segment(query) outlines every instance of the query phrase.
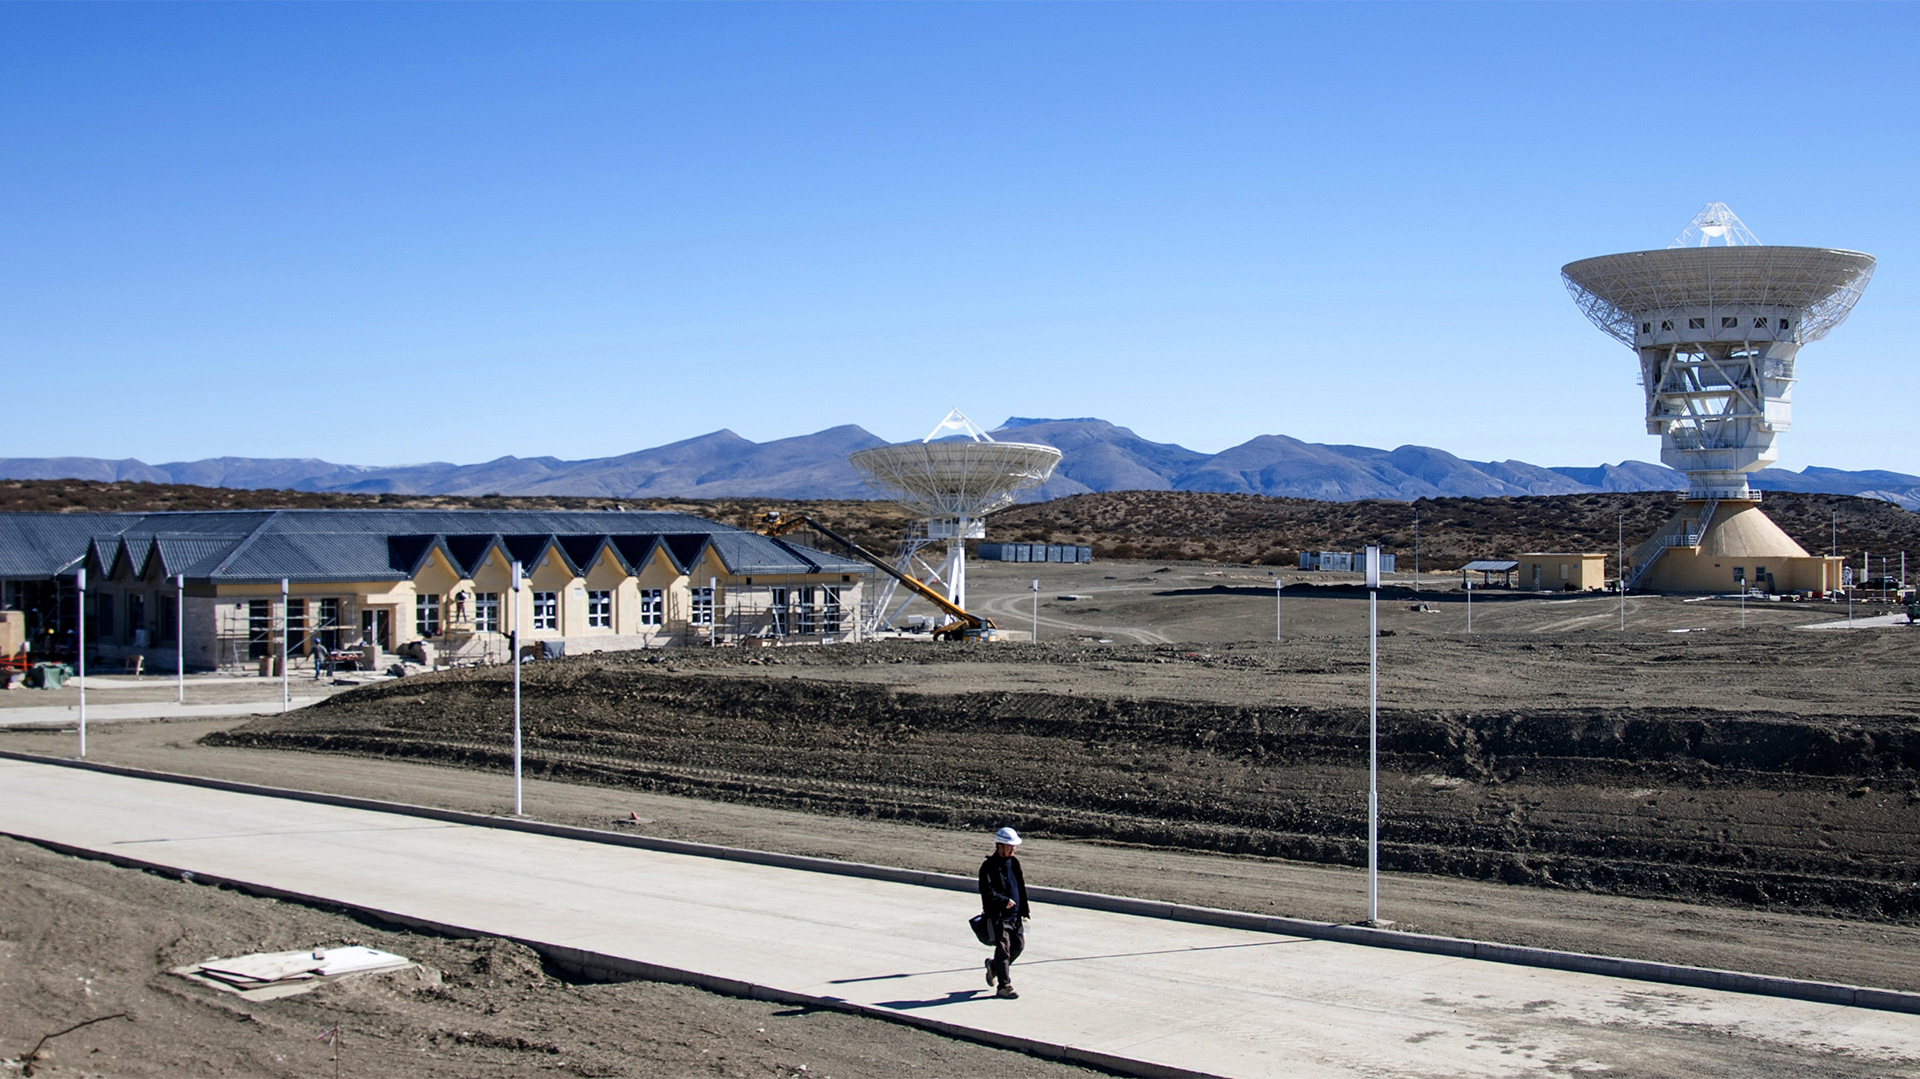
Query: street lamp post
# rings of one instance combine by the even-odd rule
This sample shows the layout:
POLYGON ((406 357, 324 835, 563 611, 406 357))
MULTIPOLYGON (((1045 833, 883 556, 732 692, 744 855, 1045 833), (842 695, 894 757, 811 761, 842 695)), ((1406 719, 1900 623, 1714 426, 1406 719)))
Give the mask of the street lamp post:
POLYGON ((290 710, 290 691, 288 666, 289 654, 290 619, 290 582, 286 577, 280 580, 281 594, 280 663, 283 696, 282 705, 282 713, 290 710))
POLYGON ((176 594, 176 665, 177 703, 184 705, 184 573, 175 576, 176 594))
POLYGON ((516 560, 511 567, 511 601, 512 627, 510 633, 510 644, 513 660, 513 706, 512 755, 515 817, 523 815, 522 766, 521 653, 519 641, 520 601, 523 578, 522 564, 516 560))
POLYGON ((1368 806, 1368 925, 1379 924, 1378 899, 1378 842, 1379 820, 1377 735, 1378 731, 1377 708, 1378 629, 1377 622, 1377 599, 1380 576, 1380 554, 1378 546, 1368 546, 1365 550, 1366 584, 1369 590, 1369 781, 1368 806))
POLYGON ((78 755, 83 759, 86 755, 86 666, 85 662, 86 570, 83 566, 76 570, 76 660, 78 703, 78 755))

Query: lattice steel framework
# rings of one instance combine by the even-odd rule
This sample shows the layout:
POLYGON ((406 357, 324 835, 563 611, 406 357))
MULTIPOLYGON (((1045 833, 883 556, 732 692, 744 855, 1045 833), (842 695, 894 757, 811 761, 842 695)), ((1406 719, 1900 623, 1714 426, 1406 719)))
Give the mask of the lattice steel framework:
POLYGON ((856 451, 848 460, 870 487, 925 520, 925 539, 948 541, 948 557, 934 575, 945 587, 949 600, 965 609, 965 539, 984 537, 984 516, 1012 504, 1019 493, 1045 482, 1061 459, 1061 451, 1051 446, 995 441, 955 408, 923 440, 856 451))
POLYGON ((1870 279, 1876 263, 1872 256, 1845 250, 1761 245, 1725 204, 1713 203, 1701 212, 1669 249, 1602 256, 1570 263, 1561 272, 1574 301, 1595 325, 1638 352, 1645 395, 1647 433, 1662 435, 1662 461, 1689 474, 1689 499, 1753 499, 1745 475, 1775 462, 1774 437, 1791 426, 1791 394, 1798 348, 1822 337, 1845 320, 1870 279), (1705 246, 1715 238, 1725 246, 1705 246))

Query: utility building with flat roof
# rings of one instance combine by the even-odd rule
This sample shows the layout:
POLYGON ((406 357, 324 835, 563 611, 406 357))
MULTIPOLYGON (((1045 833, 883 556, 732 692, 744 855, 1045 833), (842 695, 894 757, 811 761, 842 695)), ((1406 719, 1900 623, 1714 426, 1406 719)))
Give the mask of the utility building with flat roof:
POLYGON ((22 612, 29 650, 55 656, 74 652, 75 574, 87 570, 86 631, 88 654, 109 660, 143 654, 151 664, 172 665, 176 626, 184 623, 183 660, 196 670, 235 665, 278 652, 283 631, 291 654, 375 645, 385 652, 412 651, 428 662, 481 662, 508 659, 508 633, 517 627, 522 642, 570 653, 754 640, 829 642, 857 638, 867 565, 720 523, 681 513, 434 510, 269 510, 117 514, 0 514, 0 608, 22 612), (511 564, 521 562, 526 579, 517 597, 511 590, 511 564), (281 580, 288 581, 289 600, 281 604, 281 580))

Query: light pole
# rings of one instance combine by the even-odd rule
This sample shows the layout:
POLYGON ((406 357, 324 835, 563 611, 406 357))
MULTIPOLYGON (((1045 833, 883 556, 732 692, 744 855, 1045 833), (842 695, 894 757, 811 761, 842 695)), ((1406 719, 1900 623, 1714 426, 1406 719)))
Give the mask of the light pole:
POLYGON ((280 662, 283 695, 282 712, 290 711, 290 694, 288 665, 289 653, 290 617, 290 582, 286 577, 280 580, 281 595, 280 662))
POLYGON ((1625 608, 1624 601, 1626 584, 1625 580, 1624 545, 1624 515, 1622 511, 1617 517, 1617 551, 1616 564, 1617 572, 1616 587, 1618 594, 1620 631, 1625 632, 1625 608))
POLYGON ((1380 556, 1378 546, 1368 546, 1365 550, 1366 583, 1369 590, 1369 781, 1368 806, 1368 925, 1378 925, 1378 838, 1379 812, 1377 778, 1377 658, 1377 597, 1379 585, 1380 556))
POLYGON ((1033 643, 1038 644, 1038 621, 1037 616, 1040 582, 1036 579, 1032 579, 1031 583, 1032 601, 1032 621, 1031 638, 1033 643))
POLYGON ((78 696, 78 756, 84 759, 86 755, 86 703, 85 666, 86 568, 82 566, 76 570, 77 613, 76 628, 76 681, 78 696))
POLYGON ((176 663, 177 703, 184 705, 184 573, 175 576, 176 592, 176 663))
POLYGON ((1284 585, 1284 577, 1276 573, 1276 642, 1284 639, 1283 605, 1282 600, 1284 585))
POLYGON ((511 601, 512 627, 510 633, 510 644, 513 660, 513 705, 512 758, 514 789, 514 816, 523 815, 522 778, 521 655, 519 644, 520 597, 523 578, 522 564, 516 560, 511 567, 511 601))
POLYGON ((1415 568, 1413 586, 1414 591, 1418 592, 1420 584, 1420 554, 1417 511, 1413 517, 1413 533, 1415 568))

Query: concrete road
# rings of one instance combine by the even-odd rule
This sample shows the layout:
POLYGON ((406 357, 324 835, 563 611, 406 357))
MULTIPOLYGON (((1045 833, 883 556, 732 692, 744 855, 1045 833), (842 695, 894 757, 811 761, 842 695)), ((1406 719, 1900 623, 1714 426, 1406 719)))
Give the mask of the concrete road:
MULTIPOLYGON (((1920 1075, 1920 1016, 1666 986, 1058 907, 1037 910, 1028 955, 1015 969, 1022 1000, 992 1000, 981 977, 984 955, 962 924, 978 905, 964 893, 562 839, 0 760, 0 831, 463 928, 862 1004, 980 1031, 1068 1046, 1161 1068, 1221 1076, 1510 1076, 1547 1074, 1920 1075)), ((1028 877, 1044 878, 1045 845, 1033 844, 1028 877)))

